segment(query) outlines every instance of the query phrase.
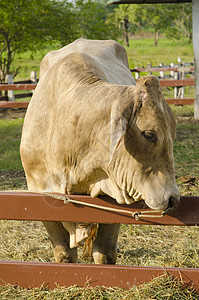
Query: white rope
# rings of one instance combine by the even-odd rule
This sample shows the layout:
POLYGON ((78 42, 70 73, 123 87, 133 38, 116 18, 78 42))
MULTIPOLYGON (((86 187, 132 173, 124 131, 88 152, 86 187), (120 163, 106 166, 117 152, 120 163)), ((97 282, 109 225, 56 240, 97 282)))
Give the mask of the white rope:
POLYGON ((43 194, 59 200, 61 200, 65 203, 63 204, 73 203, 77 204, 95 208, 109 211, 129 214, 134 218, 137 220, 138 220, 142 217, 153 218, 158 218, 163 217, 163 215, 162 211, 158 210, 143 211, 139 212, 138 211, 134 212, 128 211, 130 210, 119 209, 115 208, 107 207, 100 205, 90 203, 76 200, 69 198, 65 196, 47 193, 41 193, 43 194), (156 214, 160 212, 162 213, 158 215, 156 214), (152 214, 155 213, 154 215, 152 214))
MULTIPOLYGON (((53 193, 45 192, 38 192, 22 190, 15 190, 17 192, 28 192, 38 194, 46 195, 58 200, 60 200, 64 202, 64 204, 72 203, 80 205, 84 205, 86 206, 113 212, 119 213, 123 213, 130 214, 134 219, 138 220, 143 217, 146 218, 159 218, 164 216, 164 211, 158 210, 138 211, 132 212, 128 210, 120 209, 115 208, 107 207, 100 205, 90 203, 76 200, 70 198, 62 195, 58 195, 53 193), (156 213, 160 213, 159 215, 156 213)), ((9 192, 14 192, 14 190, 12 190, 9 192)))

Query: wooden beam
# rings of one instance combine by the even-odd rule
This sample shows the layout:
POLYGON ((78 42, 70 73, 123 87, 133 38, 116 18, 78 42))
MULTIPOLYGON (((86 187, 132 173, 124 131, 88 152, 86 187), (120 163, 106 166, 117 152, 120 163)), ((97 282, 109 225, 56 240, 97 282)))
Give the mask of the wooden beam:
POLYGON ((8 90, 6 91, 11 90, 32 90, 36 88, 37 84, 0 84, 0 90, 8 90))
POLYGON ((193 105, 194 103, 194 98, 178 98, 174 99, 176 98, 173 98, 169 99, 165 99, 168 104, 171 105, 169 104, 182 105, 193 105))
POLYGON ((170 79, 164 79, 160 80, 160 83, 161 87, 175 87, 190 86, 194 86, 194 78, 187 78, 185 79, 176 80, 170 79))
POLYGON ((9 108, 13 109, 18 108, 16 109, 21 108, 27 108, 29 104, 29 102, 17 102, 13 101, 13 102, 4 101, 0 101, 0 109, 3 108, 9 108))

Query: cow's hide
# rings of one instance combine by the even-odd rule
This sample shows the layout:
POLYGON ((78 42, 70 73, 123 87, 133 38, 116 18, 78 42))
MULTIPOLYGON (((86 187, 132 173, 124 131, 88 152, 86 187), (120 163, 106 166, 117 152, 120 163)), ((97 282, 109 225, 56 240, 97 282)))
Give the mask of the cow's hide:
MULTIPOLYGON (((32 98, 25 117, 20 150, 29 190, 40 192, 57 192, 71 194, 90 194, 93 198, 101 194, 106 194, 114 198, 118 203, 127 204, 143 199, 150 208, 157 209, 176 208, 179 200, 178 190, 175 182, 173 154, 173 142, 175 135, 175 121, 172 112, 163 97, 158 79, 154 76, 142 77, 136 84, 128 68, 128 63, 125 49, 115 41, 97 41, 80 39, 59 50, 51 52, 45 56, 41 63, 39 82, 32 98)), ((62 224, 71 235, 70 246, 75 248, 89 235, 91 225, 68 223, 62 224)), ((52 244, 57 245, 53 239, 52 229, 47 229, 51 236, 52 244)))

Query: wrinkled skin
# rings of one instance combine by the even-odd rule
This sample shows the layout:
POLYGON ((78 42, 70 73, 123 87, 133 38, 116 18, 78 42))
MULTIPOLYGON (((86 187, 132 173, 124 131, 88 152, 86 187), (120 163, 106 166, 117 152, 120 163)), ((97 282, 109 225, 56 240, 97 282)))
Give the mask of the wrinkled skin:
MULTIPOLYGON (((171 110, 163 98, 158 79, 153 76, 143 77, 135 84, 133 78, 129 74, 127 62, 123 47, 112 41, 88 41, 80 39, 80 48, 77 41, 69 45, 70 49, 57 53, 62 56, 55 63, 55 53, 41 73, 41 77, 28 109, 24 123, 20 150, 29 190, 41 192, 45 191, 72 194, 90 194, 93 198, 103 193, 113 197, 118 203, 127 204, 143 199, 150 208, 163 210, 169 207, 171 211, 177 208, 179 200, 179 194, 175 180, 173 154, 173 141, 175 137, 175 120, 171 110), (106 66, 116 58, 111 76, 106 66), (111 57, 106 63, 107 55, 111 57), (76 50, 82 48, 80 52, 76 50), (89 51, 86 50, 89 45, 89 51)), ((93 256, 95 263, 115 263, 119 228, 119 224, 100 224, 93 248, 93 256)), ((59 262, 77 262, 77 248, 70 249, 68 229, 70 224, 58 222, 44 222, 54 248, 55 260, 59 262)))

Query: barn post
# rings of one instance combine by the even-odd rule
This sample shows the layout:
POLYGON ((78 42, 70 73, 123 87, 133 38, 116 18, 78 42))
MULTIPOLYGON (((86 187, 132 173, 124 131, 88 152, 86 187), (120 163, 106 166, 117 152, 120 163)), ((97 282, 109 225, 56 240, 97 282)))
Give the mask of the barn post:
POLYGON ((198 24, 199 16, 199 0, 193 0, 192 3, 192 7, 193 25, 193 43, 194 55, 195 73, 195 91, 194 110, 194 115, 195 119, 199 119, 199 22, 198 24))

